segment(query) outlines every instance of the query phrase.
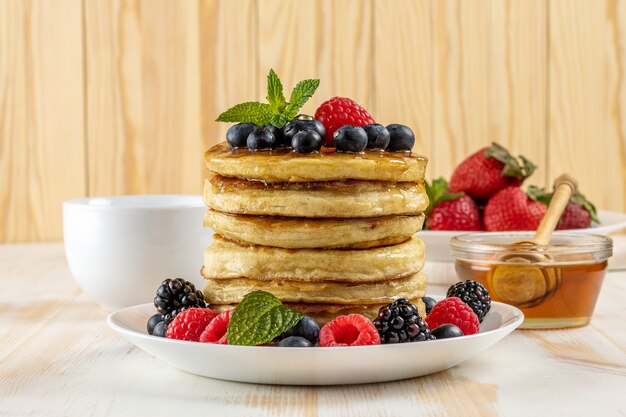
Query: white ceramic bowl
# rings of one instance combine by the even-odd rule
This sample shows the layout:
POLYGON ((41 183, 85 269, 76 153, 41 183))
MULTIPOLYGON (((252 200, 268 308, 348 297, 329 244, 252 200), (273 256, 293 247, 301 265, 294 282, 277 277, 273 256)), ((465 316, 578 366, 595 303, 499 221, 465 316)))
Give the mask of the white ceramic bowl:
POLYGON ((203 227, 203 214, 206 209, 200 196, 176 195, 146 195, 88 198, 66 201, 63 206, 65 251, 72 275, 84 292, 108 311, 151 301, 160 282, 167 278, 181 277, 201 287, 203 281, 199 273, 203 260, 203 252, 210 242, 212 234, 211 230, 203 227))
MULTIPOLYGON (((146 333, 146 322, 154 312, 154 307, 151 303, 130 307, 108 315, 108 324, 116 332, 144 351, 181 370, 203 376, 233 381, 267 384, 306 385, 327 385, 373 383, 417 377, 448 369, 485 350, 508 335, 523 322, 524 316, 518 308, 493 301, 491 309, 480 326, 480 333, 456 338, 416 343, 353 347, 323 347, 297 348, 233 346, 182 341, 151 336, 146 333)), ((494 368, 503 365, 494 363, 494 368)))

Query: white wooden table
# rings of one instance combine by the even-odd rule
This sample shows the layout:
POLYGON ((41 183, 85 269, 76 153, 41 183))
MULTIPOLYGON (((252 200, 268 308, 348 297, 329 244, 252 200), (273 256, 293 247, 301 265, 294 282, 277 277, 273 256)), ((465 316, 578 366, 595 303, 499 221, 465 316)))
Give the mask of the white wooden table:
MULTIPOLYGON (((106 312, 83 295, 70 276, 61 244, 0 245, 0 416, 175 416, 179 415, 234 416, 514 416, 625 416, 626 409, 626 270, 608 272, 592 324, 582 329, 550 331, 517 331, 485 352, 447 371, 426 377, 392 383, 336 387, 302 387, 266 386, 219 381, 180 372, 139 350, 109 330, 105 323, 106 312)), ((453 273, 451 265, 437 264, 427 266, 433 281, 445 279, 453 273)), ((443 292, 445 287, 431 288, 431 293, 443 292)), ((620 238, 619 244, 626 248, 626 239, 620 238)))

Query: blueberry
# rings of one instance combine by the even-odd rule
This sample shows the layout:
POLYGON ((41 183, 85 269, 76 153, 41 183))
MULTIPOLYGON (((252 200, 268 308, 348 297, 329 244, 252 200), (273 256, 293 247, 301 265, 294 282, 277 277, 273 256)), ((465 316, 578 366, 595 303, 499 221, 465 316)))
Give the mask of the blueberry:
POLYGON ((315 344, 318 341, 320 329, 319 325, 315 321, 315 320, 308 316, 304 316, 295 326, 288 330, 283 333, 280 337, 284 339, 291 336, 297 336, 305 338, 309 340, 311 344, 315 344))
POLYGON ((147 323, 147 328, 148 334, 152 335, 155 327, 157 324, 163 321, 163 319, 162 315, 157 313, 157 314, 152 315, 149 319, 147 323))
POLYGON ((279 344, 279 347, 311 347, 312 345, 310 341, 303 337, 297 336, 289 336, 281 341, 279 344))
POLYGON ((247 147, 247 138, 258 125, 251 123, 240 123, 230 127, 226 134, 226 140, 229 145, 232 149, 244 148, 247 147))
POLYGON ((368 137, 366 149, 382 150, 386 149, 389 144, 390 140, 390 134, 388 130, 383 126, 379 124, 367 124, 362 127, 365 131, 368 137))
POLYGON ((335 131, 334 136, 335 144, 337 151, 350 152, 361 152, 366 148, 368 139, 367 135, 363 128, 351 125, 344 125, 335 131))
POLYGON ((272 131, 264 126, 263 127, 259 127, 252 131, 247 138, 247 145, 250 150, 254 151, 266 149, 274 149, 276 146, 276 139, 272 131))
POLYGON ((464 334, 460 328, 455 325, 451 324, 443 324, 432 330, 431 333, 436 339, 440 339, 451 338, 457 337, 464 336, 464 334))
POLYGON ((284 141, 291 144, 294 137, 298 132, 302 131, 313 130, 317 132, 324 142, 326 135, 326 131, 323 125, 319 120, 310 118, 312 119, 296 119, 287 123, 282 130, 284 137, 284 141))
POLYGON ((424 303, 425 307, 426 314, 428 315, 434 306, 435 306, 436 302, 433 298, 429 297, 422 297, 422 302, 424 303))
POLYGON ((320 150, 322 143, 322 139, 320 135, 314 130, 305 130, 297 133, 293 138, 291 142, 291 145, 296 152, 301 153, 309 153, 320 150))
POLYGON ((284 136, 282 130, 269 123, 263 127, 274 135, 275 139, 275 147, 287 147, 291 146, 291 144, 287 142, 285 142, 284 136))
POLYGON ((166 335, 168 325, 163 321, 160 322, 155 325, 152 335, 160 337, 165 337, 166 335))
POLYGON ((387 150, 392 151, 404 151, 411 150, 415 143, 415 136, 412 130, 408 127, 404 125, 396 124, 391 124, 387 126, 390 136, 390 141, 387 150))

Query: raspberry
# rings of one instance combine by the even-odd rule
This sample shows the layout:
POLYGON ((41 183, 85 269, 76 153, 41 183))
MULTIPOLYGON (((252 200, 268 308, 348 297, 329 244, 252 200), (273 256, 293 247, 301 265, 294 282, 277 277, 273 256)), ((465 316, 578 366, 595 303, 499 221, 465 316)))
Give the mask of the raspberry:
POLYGON ((167 329, 166 336, 168 338, 192 341, 199 341, 200 336, 204 330, 213 320, 219 313, 216 311, 206 308, 198 308, 194 307, 183 311, 177 314, 173 321, 169 325, 167 329))
POLYGON ((204 330, 199 338, 199 342, 206 343, 227 344, 226 335, 227 331, 227 327, 231 317, 232 310, 228 310, 218 315, 204 330))
POLYGON ((322 327, 320 331, 319 342, 321 347, 348 346, 375 345, 382 343, 375 325, 366 317, 359 314, 351 314, 347 315, 339 316, 322 327))
POLYGON ((362 126, 368 124, 374 124, 375 122, 369 113, 362 107, 351 99, 342 97, 334 97, 320 105, 315 114, 315 118, 321 122, 324 126, 326 131, 326 146, 334 147, 334 132, 339 128, 345 125, 362 126))
POLYGON ((444 324, 453 324, 460 328, 464 335, 471 335, 479 332, 480 327, 478 317, 470 307, 457 297, 450 297, 438 302, 432 309, 430 313, 426 318, 426 322, 432 330, 444 324))

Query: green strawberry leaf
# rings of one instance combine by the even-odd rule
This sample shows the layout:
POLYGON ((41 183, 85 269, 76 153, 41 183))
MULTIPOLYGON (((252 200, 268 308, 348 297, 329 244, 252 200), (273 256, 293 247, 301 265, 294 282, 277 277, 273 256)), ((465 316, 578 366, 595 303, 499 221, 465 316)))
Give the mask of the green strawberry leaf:
POLYGON ((529 177, 534 173, 536 169, 536 165, 523 156, 521 154, 519 157, 522 161, 523 165, 524 179, 529 177))
POLYGON ((245 296, 233 311, 227 329, 227 336, 228 344, 233 345, 253 346, 269 342, 285 331, 294 326, 305 316, 301 313, 290 309, 283 306, 281 301, 271 294, 264 291, 253 291, 245 296))
POLYGON ((289 103, 285 111, 289 115, 291 119, 297 115, 299 110, 313 95, 320 84, 320 80, 316 79, 307 79, 299 82, 292 91, 289 103))
POLYGON ((271 68, 267 78, 267 97, 266 97, 271 109, 275 114, 279 114, 283 112, 287 104, 286 99, 284 95, 282 83, 277 75, 271 68))
POLYGON ((532 200, 544 203, 544 204, 549 205, 552 198, 552 193, 546 192, 545 188, 541 188, 534 185, 530 185, 527 190, 527 194, 532 200))
POLYGON ((427 195, 429 199, 429 205, 424 214, 428 217, 434 208, 439 204, 443 202, 457 199, 463 196, 465 194, 463 192, 457 193, 450 193, 448 190, 448 182, 442 177, 433 180, 431 185, 425 181, 425 186, 427 195))
POLYGON ((484 156, 493 158, 505 164, 502 171, 502 175, 510 177, 515 177, 523 181, 531 175, 536 170, 536 165, 521 155, 519 158, 522 162, 520 166, 519 160, 514 157, 503 147, 494 141, 491 146, 485 151, 484 156))
POLYGON ((226 122, 253 123, 259 125, 264 125, 270 122, 273 114, 269 105, 264 103, 254 102, 246 102, 235 105, 221 114, 219 116, 215 121, 226 122))

